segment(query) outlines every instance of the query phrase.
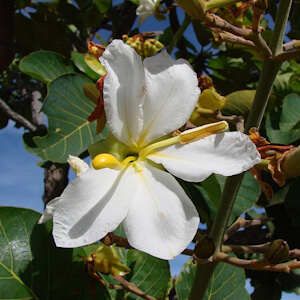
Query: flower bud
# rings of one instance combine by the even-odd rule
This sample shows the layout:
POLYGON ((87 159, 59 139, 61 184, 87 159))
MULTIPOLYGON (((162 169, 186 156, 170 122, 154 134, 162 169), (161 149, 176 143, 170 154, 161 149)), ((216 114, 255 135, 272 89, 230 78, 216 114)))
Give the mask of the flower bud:
POLYGON ((198 101, 194 110, 190 118, 190 122, 195 125, 198 126, 218 121, 216 117, 215 112, 222 109, 226 103, 228 99, 220 95, 216 92, 212 90, 208 89, 205 89, 200 95, 198 101))
POLYGON ((275 265, 280 263, 287 259, 290 250, 288 245, 287 242, 282 239, 278 239, 271 242, 268 249, 265 254, 265 258, 269 264, 275 265))
POLYGON ((195 246, 194 253, 197 257, 198 258, 203 259, 207 259, 214 254, 215 250, 215 245, 213 240, 211 236, 207 235, 205 235, 201 237, 201 238, 197 243, 195 246))
POLYGON ((182 9, 188 14, 192 17, 196 19, 205 20, 206 9, 205 6, 205 1, 203 0, 175 0, 182 9))
POLYGON ((268 1, 266 0, 254 0, 253 3, 253 7, 256 7, 260 9, 265 10, 268 8, 268 1))
POLYGON ((298 148, 291 149, 289 153, 285 156, 281 164, 281 169, 285 174, 287 178, 294 178, 300 176, 300 146, 296 147, 298 148))

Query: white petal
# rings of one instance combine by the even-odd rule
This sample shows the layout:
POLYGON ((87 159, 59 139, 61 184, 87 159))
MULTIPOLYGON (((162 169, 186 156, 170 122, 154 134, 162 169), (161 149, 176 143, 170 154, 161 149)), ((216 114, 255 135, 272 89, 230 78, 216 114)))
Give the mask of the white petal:
POLYGON ((75 156, 69 155, 67 161, 74 172, 76 176, 77 177, 78 177, 82 174, 90 169, 89 165, 81 159, 80 158, 75 156))
POLYGON ((101 58, 101 62, 107 71, 107 75, 104 81, 104 103, 107 121, 109 128, 116 138, 127 145, 132 146, 136 144, 142 127, 142 105, 144 101, 145 78, 144 69, 141 61, 141 57, 129 46, 125 44, 120 40, 114 40, 106 49, 101 58))
POLYGON ((226 176, 230 176, 241 173, 249 169, 256 164, 260 162, 261 158, 254 145, 246 135, 239 132, 232 132, 228 133, 222 133, 210 136, 192 143, 183 145, 175 145, 164 148, 146 157, 157 163, 161 163, 172 174, 186 181, 201 182, 213 173, 215 173, 226 176))
POLYGON ((81 246, 95 242, 102 238, 108 233, 116 229, 126 216, 130 205, 130 200, 134 197, 136 190, 130 187, 137 185, 137 177, 135 176, 134 169, 130 168, 125 171, 118 171, 106 168, 101 170, 91 170, 84 173, 78 178, 69 184, 62 194, 60 200, 56 206, 53 221, 54 225, 53 230, 54 239, 58 247, 76 247, 81 246))
POLYGON ((200 91, 196 74, 186 60, 182 59, 174 61, 166 51, 164 51, 156 56, 144 59, 146 79, 146 95, 143 107, 144 115, 144 123, 141 137, 139 144, 141 147, 156 139, 169 133, 181 127, 189 118, 195 106, 199 96, 200 91))
POLYGON ((38 224, 41 224, 46 222, 47 221, 52 219, 59 199, 60 199, 60 197, 56 197, 47 203, 46 207, 43 214, 38 221, 38 224))
POLYGON ((153 14, 154 14, 155 10, 155 3, 151 0, 141 0, 140 3, 140 4, 136 10, 136 14, 139 16, 139 24, 140 26, 145 19, 153 14))
POLYGON ((140 180, 138 189, 127 216, 123 222, 126 235, 130 244, 137 249, 163 259, 171 259, 182 252, 192 240, 196 233, 199 222, 198 214, 193 204, 174 177, 168 173, 145 163, 145 167, 141 171, 137 173, 140 180))

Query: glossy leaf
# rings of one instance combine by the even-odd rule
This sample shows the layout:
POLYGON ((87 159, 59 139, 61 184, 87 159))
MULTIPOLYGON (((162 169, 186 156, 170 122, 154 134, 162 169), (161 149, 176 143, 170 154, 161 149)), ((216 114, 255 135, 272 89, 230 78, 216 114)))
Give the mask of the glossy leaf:
MULTIPOLYGON (((0 243, 1 247, 0 264, 0 299, 93 299, 91 292, 90 285, 93 279, 85 272, 84 261, 77 256, 80 255, 85 256, 85 252, 83 248, 69 249, 56 248, 53 241, 51 231, 51 221, 41 225, 36 224, 41 215, 34 211, 21 208, 5 207, 1 207, 0 214, 0 243)), ((94 287, 94 292, 102 299, 110 299, 108 295, 97 282, 94 287)))
POLYGON ((24 73, 28 75, 45 83, 47 83, 62 75, 71 73, 76 72, 73 63, 69 60, 65 58, 60 54, 48 51, 37 51, 39 52, 34 52, 27 56, 22 59, 19 66, 20 70, 24 73))
POLYGON ((100 76, 95 72, 86 64, 85 59, 85 55, 81 53, 73 51, 72 54, 72 59, 77 68, 91 78, 95 80, 98 80, 100 76))
MULTIPOLYGON (((171 280, 169 262, 166 260, 162 260, 142 252, 135 250, 129 250, 127 254, 127 266, 133 271, 126 276, 126 280, 127 280, 133 283, 146 294, 151 296, 157 299, 159 298, 164 299, 168 294, 171 287, 171 280)), ((135 299, 139 297, 131 294, 129 298, 128 292, 124 294, 127 299, 135 299)))
MULTIPOLYGON (((226 97, 228 100, 223 109, 222 108, 222 112, 226 115, 240 115, 246 118, 248 115, 252 106, 253 101, 255 96, 256 90, 241 90, 228 94, 226 97)), ((275 100, 275 97, 271 95, 268 104, 266 111, 268 111, 273 108, 275 100)))
MULTIPOLYGON (((252 207, 257 200, 260 194, 260 190, 259 186, 257 182, 249 172, 246 172, 242 183, 238 193, 236 199, 229 221, 231 224, 234 220, 236 218, 242 214, 248 209, 252 207)), ((225 183, 226 177, 220 175, 216 175, 212 174, 209 178, 202 182, 200 189, 210 209, 210 218, 213 220, 217 210, 220 201, 221 195, 220 191, 222 191, 225 183)))
MULTIPOLYGON (((235 267, 229 264, 219 263, 216 268, 212 276, 204 297, 205 300, 216 300, 231 299, 229 300, 251 299, 248 293, 245 288, 245 275, 243 270, 235 267)), ((177 295, 179 300, 188 300, 192 285, 195 275, 196 268, 196 264, 193 264, 190 259, 184 266, 177 280, 176 285, 176 289, 177 295)))
POLYGON ((285 132, 294 129, 299 129, 300 123, 300 97, 296 94, 289 94, 289 95, 285 97, 283 104, 282 112, 279 125, 281 130, 285 132))
POLYGON ((287 95, 293 92, 293 90, 289 84, 289 81, 293 73, 289 72, 287 73, 279 74, 276 78, 274 82, 273 88, 272 90, 275 95, 280 98, 284 98, 287 95))
POLYGON ((93 0, 93 1, 97 7, 100 13, 106 13, 110 6, 111 2, 111 0, 93 0))
POLYGON ((106 129, 100 134, 96 136, 96 126, 95 122, 90 123, 86 120, 95 107, 93 103, 86 98, 83 92, 83 86, 92 81, 84 76, 71 74, 60 77, 51 82, 48 87, 48 94, 43 107, 42 111, 47 115, 49 124, 48 133, 45 137, 36 137, 33 139, 36 144, 42 151, 42 158, 52 161, 61 163, 65 163, 69 155, 78 156, 86 150, 87 146, 104 138, 107 133, 106 129))
MULTIPOLYGON (((171 277, 169 265, 168 261, 159 259, 142 252, 135 250, 129 250, 126 255, 126 257, 120 255, 120 262, 127 265, 132 271, 124 277, 127 281, 132 283, 136 285, 142 292, 155 298, 156 299, 165 299, 169 292, 171 287, 171 277)), ((125 299, 140 299, 137 295, 125 290, 109 290, 110 295, 112 299, 124 300, 125 299)), ((107 283, 112 283, 117 285, 120 284, 111 277, 103 276, 107 283)))
POLYGON ((273 143, 277 143, 284 144, 288 145, 297 140, 300 139, 300 129, 291 130, 287 132, 282 132, 284 131, 280 130, 279 125, 281 114, 281 110, 279 109, 275 109, 266 115, 266 133, 269 141, 273 143))
POLYGON ((223 109, 222 110, 223 113, 227 115, 240 115, 246 117, 247 117, 249 113, 255 96, 256 90, 240 90, 242 91, 237 91, 229 94, 226 97, 228 100, 223 109))

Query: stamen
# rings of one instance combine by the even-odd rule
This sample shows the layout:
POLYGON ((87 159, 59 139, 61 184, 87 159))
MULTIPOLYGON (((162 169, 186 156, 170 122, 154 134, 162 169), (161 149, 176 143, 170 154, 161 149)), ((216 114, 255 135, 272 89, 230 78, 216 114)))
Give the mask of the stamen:
POLYGON ((133 156, 130 156, 126 158, 122 161, 121 165, 124 167, 129 163, 134 161, 137 160, 137 157, 133 156))
POLYGON ((181 144, 185 144, 197 141, 198 140, 206 137, 223 131, 227 129, 229 124, 225 121, 221 121, 219 122, 213 123, 205 125, 185 131, 180 134, 180 142, 181 144))
POLYGON ((156 143, 151 144, 147 147, 142 150, 139 154, 139 159, 144 160, 146 160, 145 159, 149 153, 158 148, 159 148, 163 147, 168 146, 179 143, 180 141, 180 135, 161 141, 160 141, 156 143))

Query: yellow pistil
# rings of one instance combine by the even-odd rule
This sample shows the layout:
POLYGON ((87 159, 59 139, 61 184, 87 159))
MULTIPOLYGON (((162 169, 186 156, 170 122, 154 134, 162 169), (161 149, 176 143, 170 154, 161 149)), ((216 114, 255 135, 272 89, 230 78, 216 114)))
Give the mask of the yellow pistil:
POLYGON ((93 168, 97 170, 105 168, 117 169, 121 169, 122 168, 122 164, 116 157, 112 155, 107 153, 103 153, 98 155, 93 159, 91 165, 92 163, 93 168))
POLYGON ((137 158, 134 156, 130 156, 126 158, 121 162, 114 156, 110 154, 106 153, 104 153, 97 155, 92 161, 92 165, 94 169, 98 170, 100 169, 107 168, 119 170, 127 166, 128 164, 129 163, 136 160, 137 158))

